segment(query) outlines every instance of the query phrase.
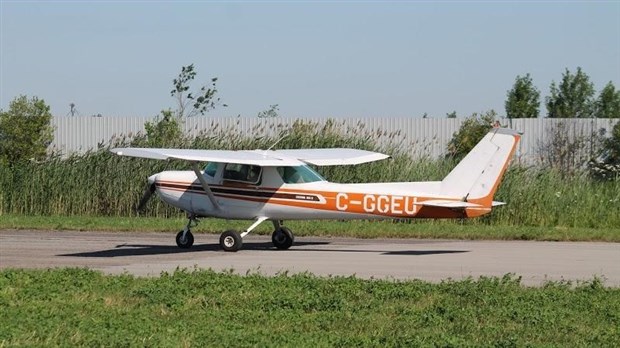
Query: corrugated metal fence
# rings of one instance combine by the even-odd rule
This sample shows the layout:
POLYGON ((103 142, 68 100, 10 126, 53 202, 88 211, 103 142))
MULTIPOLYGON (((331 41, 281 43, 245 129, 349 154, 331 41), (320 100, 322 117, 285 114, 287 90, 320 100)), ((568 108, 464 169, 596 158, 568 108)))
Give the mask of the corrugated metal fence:
MULTIPOLYGON (((372 134, 379 144, 396 146, 408 152, 414 157, 426 156, 437 157, 445 154, 447 144, 465 119, 380 118, 273 118, 269 119, 233 117, 194 117, 186 120, 183 125, 186 133, 196 135, 202 132, 208 133, 214 129, 233 129, 248 136, 262 136, 279 134, 289 128, 297 121, 314 122, 322 125, 330 120, 338 125, 344 134, 372 134)), ((113 137, 131 137, 144 131, 144 122, 153 121, 153 117, 110 117, 106 118, 86 117, 54 117, 53 122, 55 130, 52 148, 65 154, 86 151, 107 145, 113 137)), ((542 144, 548 142, 551 135, 560 131, 567 134, 568 138, 583 137, 591 137, 595 134, 608 133, 618 120, 614 119, 518 119, 501 121, 501 125, 525 132, 518 153, 519 160, 528 163, 537 163, 542 155, 540 148, 542 144)), ((587 147, 581 151, 591 151, 587 147)))

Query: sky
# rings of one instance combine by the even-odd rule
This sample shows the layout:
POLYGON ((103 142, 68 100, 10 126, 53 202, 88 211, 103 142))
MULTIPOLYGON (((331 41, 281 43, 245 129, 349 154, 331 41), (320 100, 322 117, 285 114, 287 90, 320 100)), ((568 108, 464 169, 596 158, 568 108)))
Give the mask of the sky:
MULTIPOLYGON (((206 115, 253 117, 273 104, 279 104, 279 115, 286 117, 420 117, 425 113, 430 117, 444 117, 454 110, 460 117, 493 109, 503 116, 506 96, 517 75, 530 73, 544 100, 552 81, 560 81, 566 68, 574 73, 579 66, 589 75, 598 93, 609 81, 620 88, 620 1, 251 1, 0 1, 0 108, 6 111, 11 100, 20 95, 36 96, 45 100, 55 116, 67 116, 72 102, 81 116, 100 114, 106 117, 155 116, 163 109, 175 108, 175 101, 170 95, 173 80, 185 65, 194 64, 197 72, 195 90, 217 76, 218 96, 228 107, 220 106, 206 115)), ((540 115, 547 114, 543 102, 540 115)))

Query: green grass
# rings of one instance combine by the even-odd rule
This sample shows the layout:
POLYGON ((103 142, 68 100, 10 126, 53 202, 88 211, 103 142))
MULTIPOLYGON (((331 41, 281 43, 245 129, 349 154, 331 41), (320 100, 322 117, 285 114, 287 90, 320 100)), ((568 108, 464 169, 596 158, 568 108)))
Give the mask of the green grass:
POLYGON ((269 277, 253 274, 244 276, 208 271, 180 271, 154 278, 136 278, 129 275, 109 276, 83 269, 58 269, 54 270, 0 270, 0 346, 309 346, 494 346, 505 347, 528 346, 620 346, 620 289, 606 288, 596 279, 577 286, 561 283, 551 283, 539 288, 527 288, 520 285, 518 278, 510 276, 434 284, 418 281, 395 282, 352 278, 319 278, 306 274, 269 277))
MULTIPOLYGON (((620 228, 539 227, 494 226, 470 221, 415 221, 408 223, 398 223, 391 221, 287 221, 286 226, 290 227, 297 236, 322 236, 368 238, 435 238, 458 239, 527 240, 563 241, 595 241, 620 242, 620 228)), ((124 217, 95 217, 75 216, 71 217, 51 216, 0 215, 0 229, 30 229, 108 231, 176 232, 182 229, 187 220, 180 218, 124 217)), ((192 231, 200 233, 220 233, 230 228, 242 230, 250 226, 251 221, 230 221, 215 219, 204 219, 192 231)), ((263 234, 270 234, 273 228, 271 223, 265 222, 252 233, 263 234)))

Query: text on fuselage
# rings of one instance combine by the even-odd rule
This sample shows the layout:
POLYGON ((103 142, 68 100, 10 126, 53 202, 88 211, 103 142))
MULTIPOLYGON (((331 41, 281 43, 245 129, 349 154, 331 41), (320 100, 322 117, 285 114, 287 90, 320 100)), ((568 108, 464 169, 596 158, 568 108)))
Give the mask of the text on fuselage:
POLYGON ((386 195, 364 194, 361 199, 351 199, 347 193, 338 193, 336 196, 336 209, 341 210, 339 211, 355 210, 355 207, 361 207, 366 213, 377 213, 395 215, 415 215, 417 211, 417 197, 386 195))

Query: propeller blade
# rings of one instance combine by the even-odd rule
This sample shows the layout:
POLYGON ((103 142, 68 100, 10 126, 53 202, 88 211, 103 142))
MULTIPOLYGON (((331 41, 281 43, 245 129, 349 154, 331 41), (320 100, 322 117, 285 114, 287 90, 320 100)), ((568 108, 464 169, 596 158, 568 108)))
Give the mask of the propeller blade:
POLYGON ((135 209, 137 213, 143 211, 147 203, 155 191, 156 187, 155 183, 150 183, 147 187, 141 199, 135 209))

